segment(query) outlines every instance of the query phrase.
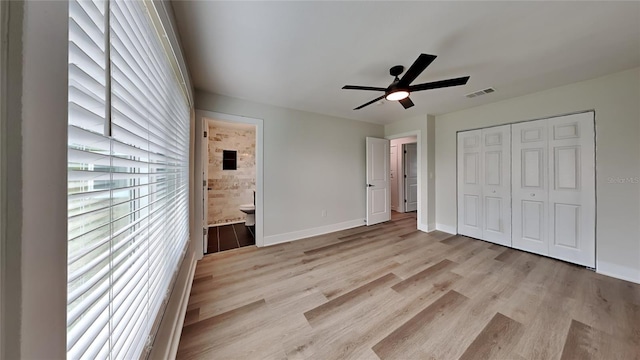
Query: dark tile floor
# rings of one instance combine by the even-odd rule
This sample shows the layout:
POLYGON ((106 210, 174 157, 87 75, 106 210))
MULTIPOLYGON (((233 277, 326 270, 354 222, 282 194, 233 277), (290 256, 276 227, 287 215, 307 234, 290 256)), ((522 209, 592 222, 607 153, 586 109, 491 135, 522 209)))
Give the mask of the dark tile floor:
POLYGON ((243 222, 238 224, 232 224, 213 227, 209 227, 208 236, 208 244, 207 253, 214 253, 251 245, 255 245, 255 240, 253 234, 253 229, 245 226, 243 222))

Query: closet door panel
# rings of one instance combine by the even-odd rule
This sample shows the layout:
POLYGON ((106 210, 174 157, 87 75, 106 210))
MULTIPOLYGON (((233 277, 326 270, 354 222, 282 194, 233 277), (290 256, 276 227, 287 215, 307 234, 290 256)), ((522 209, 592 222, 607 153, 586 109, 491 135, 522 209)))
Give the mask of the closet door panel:
POLYGON ((549 244, 549 255, 559 259, 595 268, 595 170, 594 147, 594 122, 593 113, 582 113, 549 119, 548 135, 549 139, 549 159, 548 168, 550 183, 548 208, 549 214, 549 226, 548 230, 549 244))
POLYGON ((482 192, 483 198, 483 232, 482 239, 506 246, 511 246, 511 180, 511 166, 510 125, 482 129, 482 159, 481 157, 483 180, 482 192))
POLYGON ((548 256, 548 237, 547 230, 548 220, 547 153, 548 141, 547 120, 530 121, 511 125, 512 133, 512 197, 513 209, 512 224, 513 228, 512 235, 512 244, 514 248, 520 249, 548 256))
POLYGON ((458 191, 458 233, 464 235, 476 238, 482 238, 483 206, 482 202, 481 145, 481 136, 482 134, 480 130, 463 132, 458 133, 457 147, 458 191))

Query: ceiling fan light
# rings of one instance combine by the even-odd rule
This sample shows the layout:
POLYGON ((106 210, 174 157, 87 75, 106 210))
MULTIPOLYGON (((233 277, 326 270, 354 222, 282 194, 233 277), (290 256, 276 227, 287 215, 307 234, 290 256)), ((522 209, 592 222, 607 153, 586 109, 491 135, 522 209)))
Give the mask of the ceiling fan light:
POLYGON ((408 97, 410 92, 402 90, 398 90, 390 93, 385 96, 385 99, 391 101, 395 101, 402 100, 408 97))

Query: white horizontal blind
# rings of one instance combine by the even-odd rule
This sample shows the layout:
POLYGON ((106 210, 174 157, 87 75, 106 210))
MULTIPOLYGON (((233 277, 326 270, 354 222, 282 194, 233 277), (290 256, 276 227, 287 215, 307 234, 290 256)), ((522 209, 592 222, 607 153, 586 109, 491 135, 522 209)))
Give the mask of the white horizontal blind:
POLYGON ((147 344, 156 317, 166 298, 172 277, 176 271, 188 238, 188 190, 189 128, 190 109, 144 1, 86 1, 82 0, 69 3, 69 147, 68 154, 69 182, 68 209, 69 213, 68 236, 68 358, 93 358, 130 359, 139 358, 147 344))

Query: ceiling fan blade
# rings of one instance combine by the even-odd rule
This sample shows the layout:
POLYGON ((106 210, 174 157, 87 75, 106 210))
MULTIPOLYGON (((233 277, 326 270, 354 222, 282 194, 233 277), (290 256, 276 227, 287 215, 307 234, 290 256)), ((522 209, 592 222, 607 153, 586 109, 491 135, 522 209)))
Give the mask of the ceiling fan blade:
POLYGON ((434 55, 424 54, 420 54, 420 55, 407 71, 406 71, 404 75, 400 80, 400 84, 407 86, 411 84, 437 57, 434 55))
POLYGON ((400 100, 399 101, 405 109, 407 109, 414 106, 414 104, 408 96, 407 98, 400 100))
POLYGON ((361 86, 350 85, 346 85, 341 88, 343 89, 358 90, 362 90, 381 91, 386 91, 386 88, 377 87, 361 86))
POLYGON ((354 110, 357 110, 365 107, 380 100, 384 98, 384 95, 362 105, 358 107, 354 108, 354 110))
POLYGON ((457 86, 466 84, 470 77, 466 76, 464 77, 456 78, 438 81, 426 83, 415 85, 409 87, 409 91, 412 92, 433 89, 448 87, 457 86))

